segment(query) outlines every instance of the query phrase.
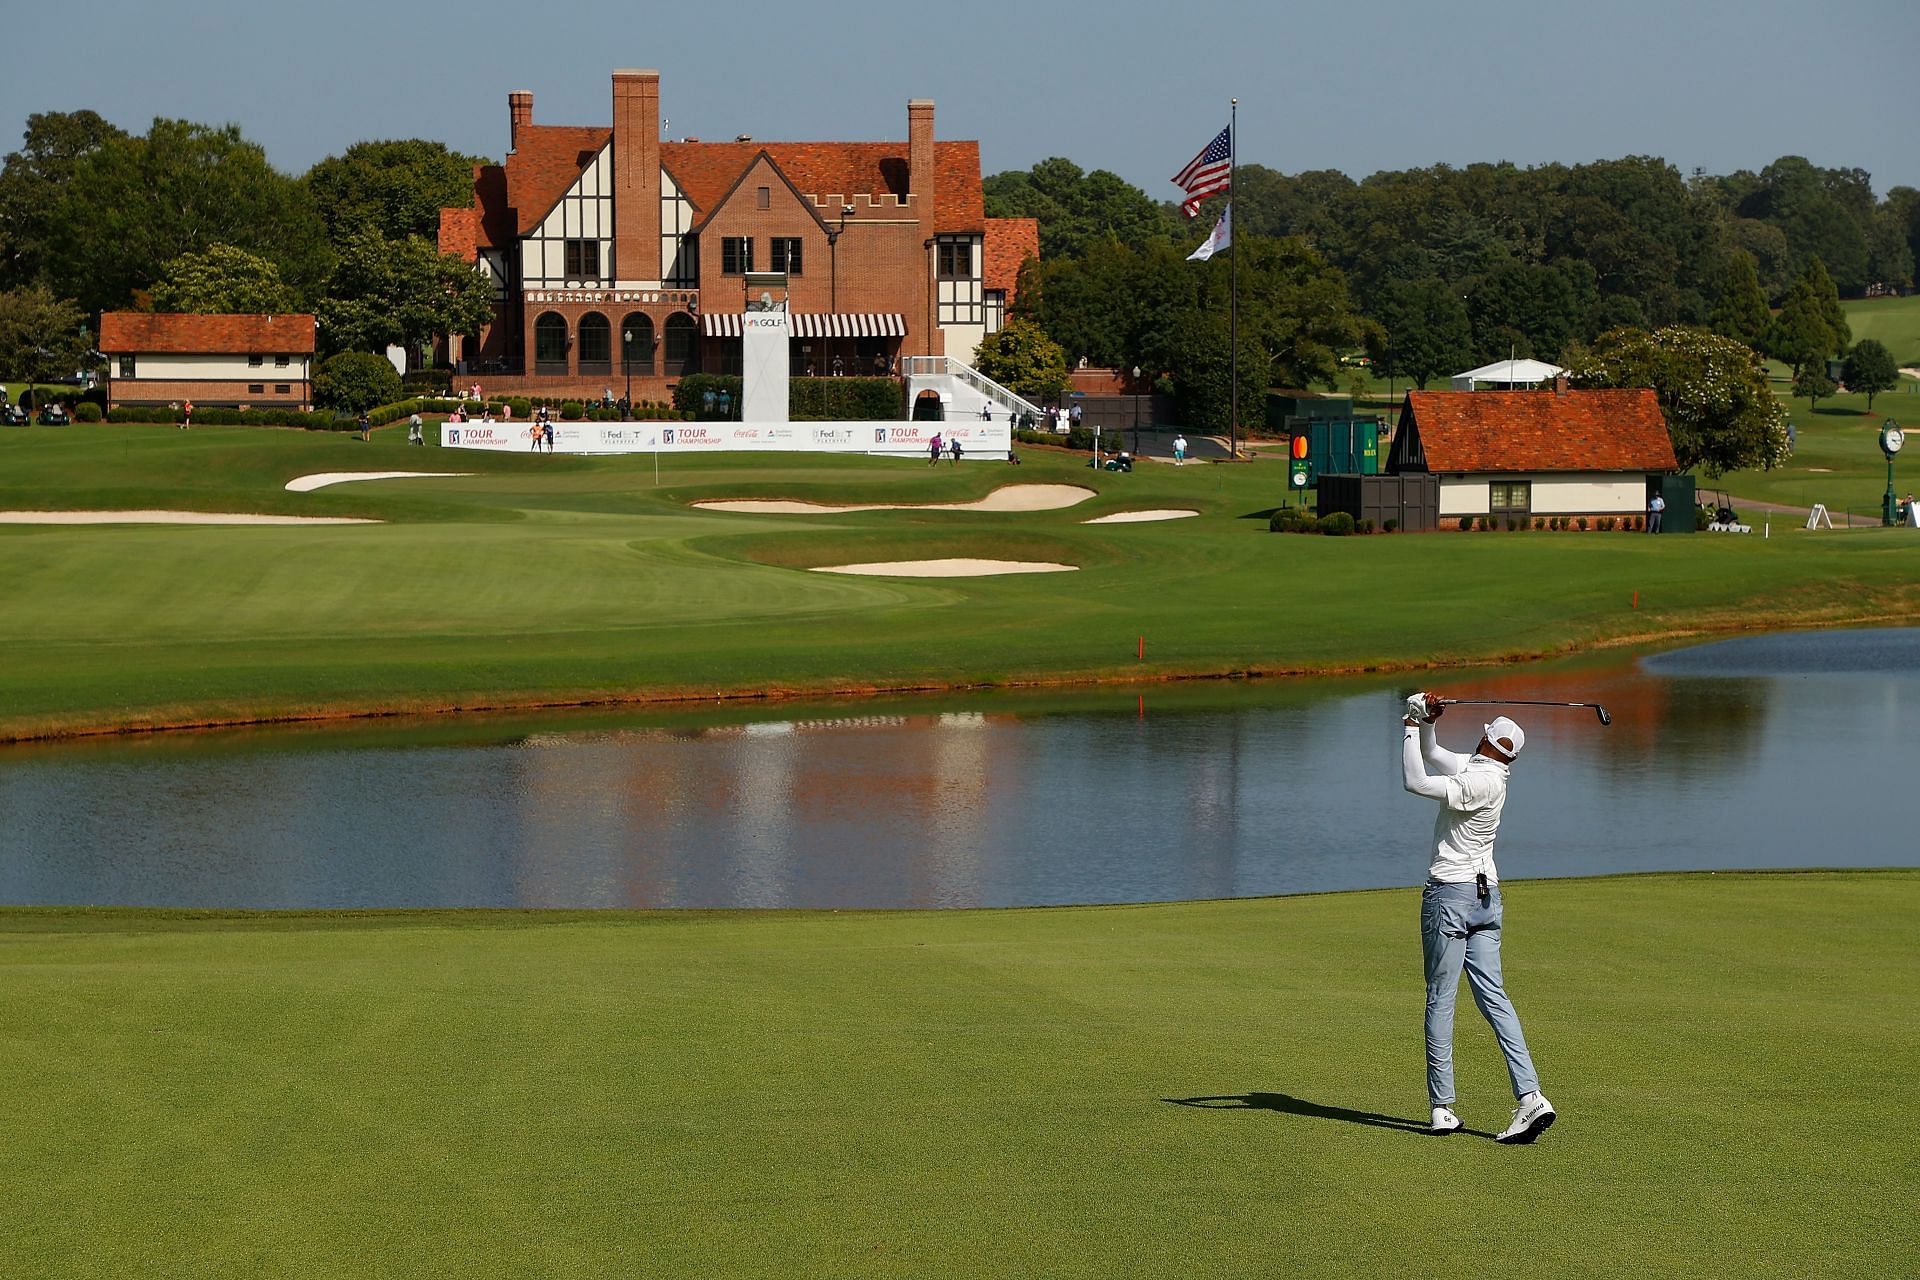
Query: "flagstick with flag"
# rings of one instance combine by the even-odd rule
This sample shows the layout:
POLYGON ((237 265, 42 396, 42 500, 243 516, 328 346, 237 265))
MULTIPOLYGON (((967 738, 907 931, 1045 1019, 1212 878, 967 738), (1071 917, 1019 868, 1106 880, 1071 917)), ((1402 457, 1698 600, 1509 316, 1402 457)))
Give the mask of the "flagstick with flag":
POLYGON ((1191 254, 1187 257, 1188 261, 1208 261, 1217 253, 1231 246, 1231 225, 1232 207, 1229 201, 1209 238, 1191 254))

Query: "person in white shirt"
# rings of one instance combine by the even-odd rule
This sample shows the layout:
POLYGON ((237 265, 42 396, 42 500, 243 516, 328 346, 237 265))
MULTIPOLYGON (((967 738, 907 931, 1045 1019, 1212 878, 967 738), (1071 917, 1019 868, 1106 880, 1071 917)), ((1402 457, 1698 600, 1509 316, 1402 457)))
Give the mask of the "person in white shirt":
POLYGON ((1174 439, 1172 447, 1176 466, 1183 465, 1184 457, 1187 447, 1187 441, 1182 433, 1174 439))
POLYGON ((1449 1135, 1462 1127, 1452 1108, 1455 1099, 1452 1056, 1454 1006, 1463 964, 1475 1002, 1491 1026, 1503 1052, 1517 1104, 1511 1122, 1496 1138, 1503 1143, 1530 1143, 1555 1121, 1556 1111, 1542 1093, 1517 1013, 1503 988, 1500 954, 1502 903, 1492 851, 1508 790, 1510 766, 1525 744, 1524 732, 1504 715, 1486 725, 1474 756, 1466 757, 1439 747, 1432 722, 1444 709, 1433 694, 1419 693, 1408 698, 1403 723, 1403 770, 1405 790, 1439 802, 1430 869, 1423 889, 1421 919, 1426 982, 1425 1032, 1432 1133, 1449 1135))

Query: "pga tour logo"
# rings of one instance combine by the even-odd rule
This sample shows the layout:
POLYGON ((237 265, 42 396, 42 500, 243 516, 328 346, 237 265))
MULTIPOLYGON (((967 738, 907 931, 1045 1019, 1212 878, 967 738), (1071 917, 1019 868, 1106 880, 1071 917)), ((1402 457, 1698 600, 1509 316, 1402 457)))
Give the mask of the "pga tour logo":
POLYGON ((459 427, 448 428, 449 434, 449 442, 453 445, 457 445, 461 443, 462 433, 459 427))
POLYGON ((671 428, 664 428, 662 432, 662 439, 664 444, 670 445, 674 443, 675 439, 675 429, 671 428))

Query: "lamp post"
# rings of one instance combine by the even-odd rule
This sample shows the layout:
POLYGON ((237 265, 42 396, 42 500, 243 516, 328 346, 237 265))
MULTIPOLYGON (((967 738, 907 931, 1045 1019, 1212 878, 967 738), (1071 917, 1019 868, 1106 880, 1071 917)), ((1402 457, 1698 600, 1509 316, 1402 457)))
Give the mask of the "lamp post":
POLYGON ((631 390, 632 372, 631 368, 632 346, 634 334, 631 328, 624 328, 623 333, 623 365, 625 372, 625 392, 626 412, 630 419, 632 402, 631 390))
MULTIPOLYGON (((855 214, 856 208, 851 204, 843 204, 836 227, 826 232, 830 251, 830 310, 828 344, 829 364, 832 357, 837 354, 837 337, 831 332, 837 321, 837 241, 844 232, 847 218, 855 214)), ((823 373, 828 366, 823 363, 823 373)))
POLYGON ((1141 366, 1135 365, 1131 370, 1133 382, 1133 396, 1135 404, 1134 424, 1133 433, 1134 454, 1136 458, 1140 455, 1140 382, 1142 374, 1141 366))

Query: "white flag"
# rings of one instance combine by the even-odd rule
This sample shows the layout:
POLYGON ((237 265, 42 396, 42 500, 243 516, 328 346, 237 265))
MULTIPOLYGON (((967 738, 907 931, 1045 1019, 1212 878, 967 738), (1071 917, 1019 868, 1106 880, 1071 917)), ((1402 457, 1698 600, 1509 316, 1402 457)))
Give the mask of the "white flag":
POLYGON ((1231 205, 1229 202, 1209 238, 1190 255, 1187 260, 1205 261, 1231 245, 1231 205))

